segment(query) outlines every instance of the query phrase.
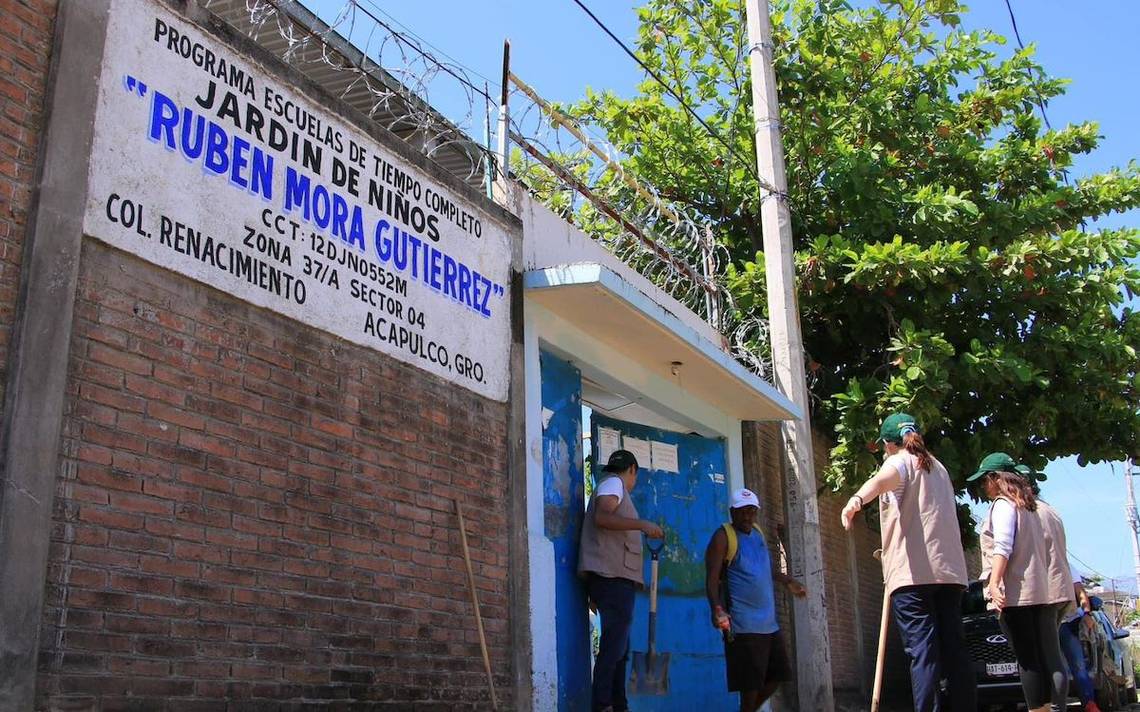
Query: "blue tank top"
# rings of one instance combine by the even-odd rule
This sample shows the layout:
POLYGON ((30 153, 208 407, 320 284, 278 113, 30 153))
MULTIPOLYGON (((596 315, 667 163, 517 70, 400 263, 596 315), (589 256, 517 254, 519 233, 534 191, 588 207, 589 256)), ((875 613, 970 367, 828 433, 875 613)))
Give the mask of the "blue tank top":
POLYGON ((775 607, 772 571, 770 557, 763 535, 754 529, 749 535, 743 535, 737 530, 738 548, 736 556, 727 567, 728 604, 734 633, 751 634, 771 634, 779 630, 775 607))

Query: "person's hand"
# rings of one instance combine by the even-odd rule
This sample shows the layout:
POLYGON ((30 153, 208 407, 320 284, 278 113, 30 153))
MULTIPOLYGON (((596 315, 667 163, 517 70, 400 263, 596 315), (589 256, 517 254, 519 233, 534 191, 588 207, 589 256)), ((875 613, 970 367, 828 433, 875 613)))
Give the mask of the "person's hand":
POLYGON ((1000 613, 1005 606, 1006 600, 1004 591, 998 582, 991 580, 987 590, 989 598, 993 604, 995 609, 1000 613))
POLYGON ((723 631, 727 631, 731 629, 731 618, 721 606, 715 606, 712 616, 712 624, 714 628, 723 631))
POLYGON ((806 587, 799 582, 793 579, 789 579, 786 583, 786 587, 792 595, 798 598, 806 597, 808 592, 806 587))
POLYGON ((852 531, 854 515, 861 510, 862 506, 860 498, 856 496, 852 496, 848 501, 841 513, 841 524, 846 531, 852 531))
POLYGON ((661 527, 652 522, 643 520, 640 527, 642 532, 650 539, 661 539, 664 537, 664 533, 661 527))

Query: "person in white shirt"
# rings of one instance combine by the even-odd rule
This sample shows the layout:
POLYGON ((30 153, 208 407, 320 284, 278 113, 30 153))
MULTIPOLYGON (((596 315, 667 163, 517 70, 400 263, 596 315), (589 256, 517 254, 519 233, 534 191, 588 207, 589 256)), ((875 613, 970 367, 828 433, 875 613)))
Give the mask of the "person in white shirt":
POLYGON ((1013 649, 1018 663, 1024 696, 1030 712, 1046 712, 1066 709, 1069 682, 1068 667, 1061 652, 1058 629, 1065 612, 1073 605, 1073 583, 1066 559, 1063 527, 1053 511, 1039 503, 1028 478, 1028 469, 1018 465, 1007 453, 992 453, 984 458, 968 482, 980 481, 982 495, 993 503, 980 531, 984 565, 989 572, 987 594, 993 608, 999 612, 999 621, 1013 649))

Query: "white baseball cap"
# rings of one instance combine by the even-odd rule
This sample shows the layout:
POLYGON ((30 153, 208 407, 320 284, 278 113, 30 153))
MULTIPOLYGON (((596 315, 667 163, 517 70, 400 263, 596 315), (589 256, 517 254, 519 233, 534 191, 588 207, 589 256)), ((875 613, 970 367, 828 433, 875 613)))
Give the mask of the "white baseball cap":
POLYGON ((759 508, 759 501, 757 496, 751 491, 745 488, 741 488, 732 493, 730 501, 730 509, 734 509, 743 507, 752 506, 759 508))

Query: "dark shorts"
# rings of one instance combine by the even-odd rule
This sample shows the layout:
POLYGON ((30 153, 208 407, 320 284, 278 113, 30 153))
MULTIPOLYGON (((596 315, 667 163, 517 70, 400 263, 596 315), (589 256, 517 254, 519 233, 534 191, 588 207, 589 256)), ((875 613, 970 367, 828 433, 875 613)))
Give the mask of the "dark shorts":
POLYGON ((737 634, 732 642, 725 642, 725 653, 728 691, 733 692, 760 690, 770 683, 787 681, 791 679, 791 672, 789 662, 780 632, 769 634, 737 634))

